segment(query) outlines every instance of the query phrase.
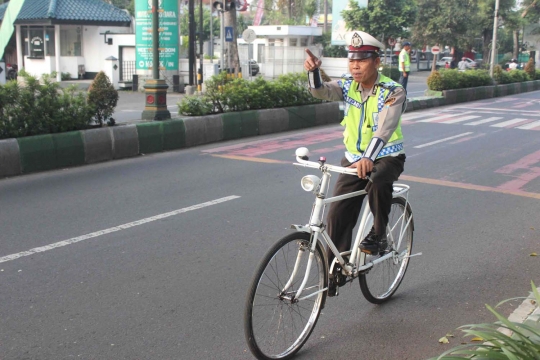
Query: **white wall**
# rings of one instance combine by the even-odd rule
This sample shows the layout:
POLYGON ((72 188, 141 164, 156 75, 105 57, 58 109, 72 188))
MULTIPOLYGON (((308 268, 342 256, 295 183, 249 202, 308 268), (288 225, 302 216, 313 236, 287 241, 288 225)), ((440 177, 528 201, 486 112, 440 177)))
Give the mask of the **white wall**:
POLYGON ((119 46, 135 46, 135 34, 126 33, 132 30, 128 27, 108 27, 84 26, 83 49, 83 53, 85 64, 85 68, 87 72, 98 72, 103 70, 104 60, 110 56, 113 56, 118 59, 119 57, 119 46), (113 39, 113 45, 108 45, 105 41, 104 33, 107 31, 111 32, 105 36, 113 39))

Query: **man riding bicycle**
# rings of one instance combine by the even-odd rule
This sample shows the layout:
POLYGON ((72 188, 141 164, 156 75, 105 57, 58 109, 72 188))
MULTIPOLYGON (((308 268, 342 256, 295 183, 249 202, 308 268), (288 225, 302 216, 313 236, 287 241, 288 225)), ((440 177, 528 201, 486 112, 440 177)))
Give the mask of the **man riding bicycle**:
MULTIPOLYGON (((323 82, 319 68, 323 62, 306 49, 308 56, 303 65, 308 72, 310 93, 317 98, 332 101, 345 101, 344 117, 340 125, 345 127, 344 133, 345 155, 341 162, 341 166, 357 168, 358 177, 340 174, 334 189, 334 196, 366 189, 370 207, 374 215, 374 225, 368 235, 362 240, 360 247, 363 252, 370 254, 379 254, 387 249, 386 229, 391 208, 393 184, 404 170, 405 155, 401 125, 401 116, 406 106, 406 92, 401 85, 377 71, 380 64, 379 51, 385 46, 366 32, 354 31, 347 34, 349 74, 336 81, 323 82), (371 174, 371 183, 366 177, 375 167, 376 171, 371 174)), ((359 201, 357 197, 332 203, 327 218, 328 232, 341 253, 351 248, 352 234, 362 206, 363 195, 359 201)))

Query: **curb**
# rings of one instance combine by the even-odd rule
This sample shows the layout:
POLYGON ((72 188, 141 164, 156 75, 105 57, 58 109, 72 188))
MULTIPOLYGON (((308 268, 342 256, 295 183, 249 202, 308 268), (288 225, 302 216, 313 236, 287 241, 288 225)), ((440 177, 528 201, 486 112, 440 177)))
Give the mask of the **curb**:
MULTIPOLYGON (((133 157, 140 155, 179 149, 221 141, 288 131, 340 122, 344 114, 340 107, 341 102, 327 102, 318 104, 272 109, 268 109, 181 118, 159 122, 151 122, 61 133, 0 140, 0 178, 30 173, 133 157)), ((458 103, 532 91, 540 90, 540 80, 527 82, 443 91, 443 96, 407 99, 407 108, 408 112, 458 103)))

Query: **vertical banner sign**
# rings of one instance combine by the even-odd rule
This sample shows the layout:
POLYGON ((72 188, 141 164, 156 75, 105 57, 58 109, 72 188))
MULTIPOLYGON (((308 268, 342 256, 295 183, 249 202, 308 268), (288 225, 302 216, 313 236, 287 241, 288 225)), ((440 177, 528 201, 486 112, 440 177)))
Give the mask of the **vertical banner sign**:
MULTIPOLYGON (((159 57, 161 70, 178 70, 178 20, 177 16, 178 8, 178 4, 177 0, 159 0, 159 57)), ((152 0, 135 0, 136 40, 136 70, 148 70, 152 68, 152 0)))
MULTIPOLYGON (((331 45, 345 45, 345 35, 347 31, 345 22, 340 14, 344 10, 349 10, 349 0, 333 0, 332 11, 332 24, 331 45)), ((368 0, 357 0, 357 2, 361 8, 365 8, 368 4, 368 0)))

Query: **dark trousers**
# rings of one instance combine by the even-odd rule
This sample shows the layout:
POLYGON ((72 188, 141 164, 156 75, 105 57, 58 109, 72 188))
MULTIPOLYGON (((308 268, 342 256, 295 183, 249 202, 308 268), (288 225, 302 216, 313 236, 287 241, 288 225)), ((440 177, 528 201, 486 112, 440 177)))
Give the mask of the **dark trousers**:
MULTIPOLYGON (((404 171, 405 155, 400 155, 395 157, 389 156, 377 159, 374 164, 376 171, 371 176, 372 182, 357 177, 352 175, 340 174, 335 185, 333 196, 341 195, 361 190, 365 188, 367 192, 369 204, 374 216, 374 226, 376 235, 381 235, 385 234, 387 224, 392 202, 393 182, 398 180, 399 175, 404 171)), ((342 200, 337 202, 331 203, 327 218, 328 232, 339 251, 342 252, 349 250, 351 245, 353 230, 357 222, 365 195, 342 200)), ((352 164, 344 157, 341 162, 341 166, 347 167, 352 164)), ((330 262, 334 256, 330 253, 330 262)))
POLYGON ((405 89, 407 88, 408 78, 409 80, 410 71, 408 71, 407 73, 406 71, 407 77, 405 77, 404 78, 403 73, 402 71, 399 79, 399 82, 403 87, 405 89))

